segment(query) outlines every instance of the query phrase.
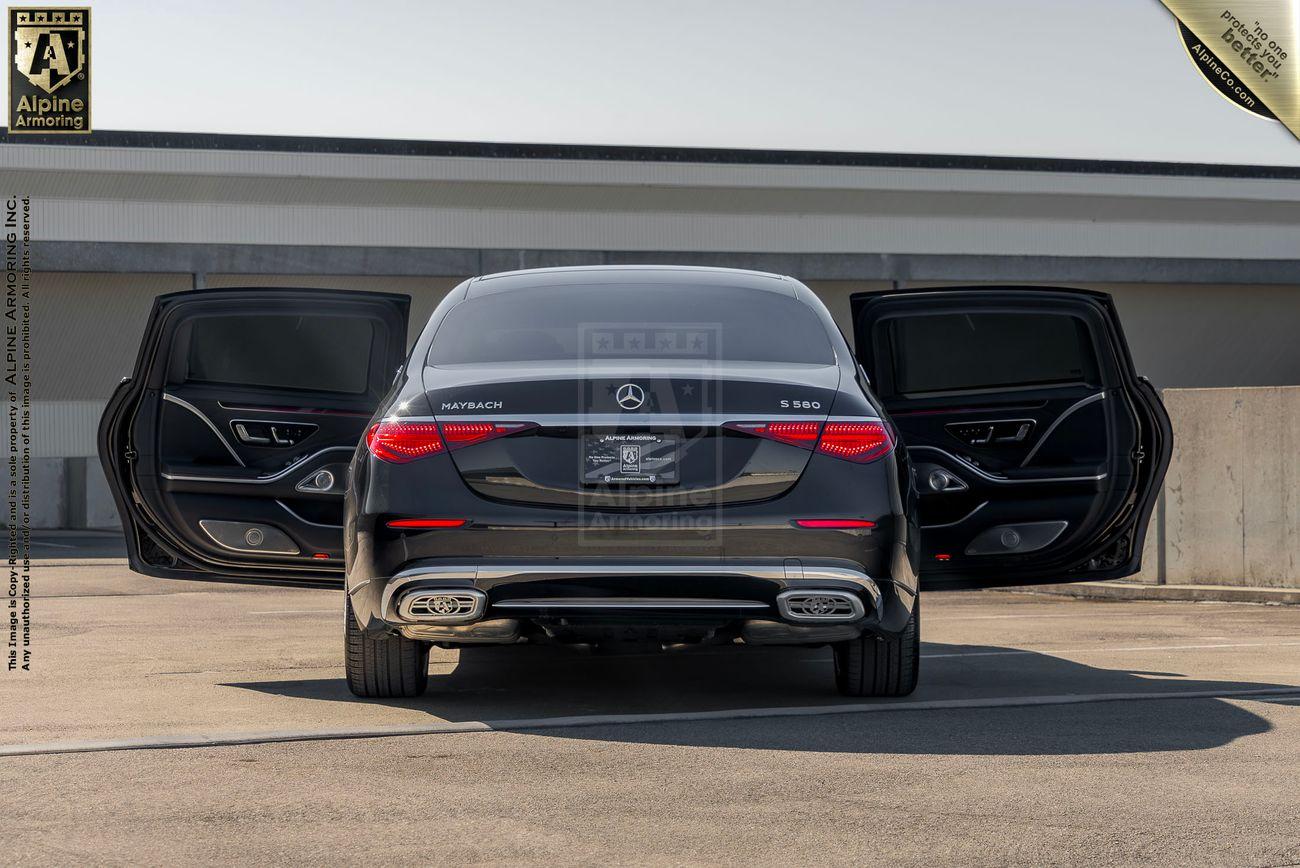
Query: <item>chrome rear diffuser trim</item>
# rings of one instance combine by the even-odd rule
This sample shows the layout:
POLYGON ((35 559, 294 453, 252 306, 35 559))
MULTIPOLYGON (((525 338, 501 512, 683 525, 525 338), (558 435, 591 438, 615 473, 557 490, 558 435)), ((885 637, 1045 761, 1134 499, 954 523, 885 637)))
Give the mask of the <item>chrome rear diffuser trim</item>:
MULTIPOLYGON (((870 601, 872 612, 879 612, 882 593, 874 578, 851 568, 806 564, 795 557, 779 561, 740 563, 709 562, 680 564, 650 563, 529 562, 432 565, 413 567, 399 572, 389 580, 381 598, 381 618, 390 623, 433 623, 427 616, 414 620, 405 616, 406 600, 417 592, 484 593, 473 586, 480 581, 498 582, 514 578, 537 577, 560 579, 642 578, 699 576, 752 578, 787 584, 777 603, 786 595, 819 596, 836 600, 851 599, 851 621, 865 617, 866 611, 859 596, 842 589, 818 587, 820 581, 847 582, 870 601)), ((769 609, 767 602, 739 599, 667 598, 639 595, 630 597, 508 600, 492 604, 492 608, 509 609, 577 608, 612 611, 635 609, 769 609)), ((820 618, 812 608, 804 617, 799 604, 781 609, 782 616, 801 623, 845 621, 831 612, 820 618)), ((476 614, 475 619, 483 617, 486 606, 476 614)))

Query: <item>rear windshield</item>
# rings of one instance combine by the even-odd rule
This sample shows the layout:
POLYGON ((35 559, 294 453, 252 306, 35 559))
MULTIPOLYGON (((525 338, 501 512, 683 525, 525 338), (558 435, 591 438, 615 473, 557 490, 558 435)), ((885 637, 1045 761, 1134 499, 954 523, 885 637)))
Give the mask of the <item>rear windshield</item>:
POLYGON ((428 357, 429 365, 441 365, 562 360, 644 358, 831 364, 835 358, 827 333, 816 313, 800 300, 776 292, 734 287, 640 284, 552 286, 506 292, 468 299, 452 309, 437 329, 428 357))

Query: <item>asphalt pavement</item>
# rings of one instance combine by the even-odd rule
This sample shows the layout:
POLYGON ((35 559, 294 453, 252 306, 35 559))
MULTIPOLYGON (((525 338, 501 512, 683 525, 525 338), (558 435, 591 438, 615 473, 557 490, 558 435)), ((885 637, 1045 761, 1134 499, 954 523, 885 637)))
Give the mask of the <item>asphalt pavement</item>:
POLYGON ((1042 864, 1049 863, 1285 865, 1300 861, 1300 608, 1243 604, 1082 600, 995 591, 925 596, 921 687, 907 700, 850 701, 835 694, 828 650, 734 647, 619 656, 526 646, 432 652, 430 693, 418 700, 370 701, 352 698, 342 681, 340 593, 154 580, 129 574, 108 536, 47 539, 35 581, 33 671, 0 678, 0 803, 8 864, 361 863, 762 864, 1042 864))

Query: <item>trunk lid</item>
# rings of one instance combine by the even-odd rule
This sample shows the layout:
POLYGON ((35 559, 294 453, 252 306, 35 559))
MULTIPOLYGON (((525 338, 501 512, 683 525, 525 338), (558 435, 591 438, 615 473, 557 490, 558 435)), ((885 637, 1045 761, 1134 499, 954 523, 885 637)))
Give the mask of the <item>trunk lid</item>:
POLYGON ((781 495, 795 483, 812 454, 811 450, 723 427, 725 423, 773 421, 824 421, 839 383, 839 367, 831 365, 656 360, 650 375, 643 360, 600 362, 535 362, 425 367, 424 382, 430 404, 439 423, 510 422, 535 424, 517 434, 452 451, 451 457, 465 482, 480 495, 518 503, 624 511, 694 508, 767 499, 781 495))

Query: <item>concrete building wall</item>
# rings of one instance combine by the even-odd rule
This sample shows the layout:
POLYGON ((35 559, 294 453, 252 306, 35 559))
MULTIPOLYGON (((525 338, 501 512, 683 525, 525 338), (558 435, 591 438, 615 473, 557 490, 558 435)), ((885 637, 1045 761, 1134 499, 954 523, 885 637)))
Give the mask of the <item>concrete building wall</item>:
POLYGON ((606 159, 515 156, 508 147, 492 146, 490 156, 438 156, 412 142, 406 153, 340 152, 332 142, 286 152, 269 140, 252 150, 213 138, 208 147, 157 147, 161 134, 100 148, 112 135, 99 132, 75 148, 8 139, 0 150, 0 181, 35 197, 40 241, 172 244, 301 245, 612 251, 837 253, 1168 258, 1204 257, 1279 260, 1296 257, 1295 230, 1300 223, 1300 178, 1286 171, 1226 172, 1138 170, 1118 164, 1083 171, 1065 161, 1039 161, 1016 167, 976 168, 977 159, 836 162, 827 155, 788 155, 770 162, 679 151, 634 159, 612 152, 606 159))
POLYGON ((1300 320, 1300 274, 1295 286, 1119 284, 1079 284, 1110 293, 1115 299, 1137 369, 1160 388, 1300 385, 1300 343, 1295 336, 1300 320))
MULTIPOLYGON (((1300 323, 1300 287, 1207 285, 1089 284, 1116 297, 1138 369, 1160 388, 1300 385, 1300 342, 1294 339, 1295 324, 1300 323)), ((37 275, 34 323, 37 457, 47 458, 93 457, 94 433, 101 408, 118 381, 131 372, 147 314, 156 295, 192 288, 195 276, 184 274, 45 273, 37 275)), ((206 288, 245 286, 302 286, 402 293, 411 296, 411 341, 437 304, 461 277, 432 277, 211 274, 200 277, 206 288)), ((827 304, 850 341, 853 337, 849 298, 854 292, 887 290, 892 284, 881 281, 808 281, 827 304)))

